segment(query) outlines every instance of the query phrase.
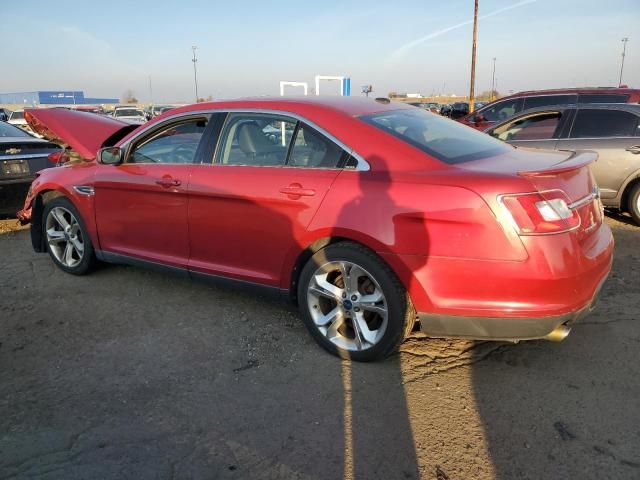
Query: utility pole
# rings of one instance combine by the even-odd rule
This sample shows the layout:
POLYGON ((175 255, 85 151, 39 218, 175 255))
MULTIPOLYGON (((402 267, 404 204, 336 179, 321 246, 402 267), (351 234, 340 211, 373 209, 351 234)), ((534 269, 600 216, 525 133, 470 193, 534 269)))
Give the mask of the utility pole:
POLYGON ((194 80, 195 88, 196 102, 197 104, 199 98, 198 95, 197 73, 196 65, 197 61, 196 55, 196 51, 198 47, 194 45, 193 47, 192 45, 193 58, 192 60, 194 68, 194 80))
POLYGON ((496 91, 495 84, 495 77, 496 61, 496 57, 494 57, 493 60, 493 68, 492 77, 491 90, 490 101, 493 101, 495 98, 495 89, 496 91))
POLYGON ((150 99, 150 103, 153 104, 153 99, 152 86, 151 75, 149 75, 149 81, 150 99))
POLYGON ((475 105, 475 91, 475 69, 476 55, 477 33, 478 9, 478 0, 475 0, 474 14, 473 33, 472 55, 471 70, 470 90, 469 97, 469 112, 473 112, 475 105))
POLYGON ((629 40, 629 38, 628 37, 624 37, 623 39, 622 37, 623 48, 622 55, 622 59, 620 71, 619 82, 619 88, 622 84, 622 79, 626 49, 626 45, 629 40))

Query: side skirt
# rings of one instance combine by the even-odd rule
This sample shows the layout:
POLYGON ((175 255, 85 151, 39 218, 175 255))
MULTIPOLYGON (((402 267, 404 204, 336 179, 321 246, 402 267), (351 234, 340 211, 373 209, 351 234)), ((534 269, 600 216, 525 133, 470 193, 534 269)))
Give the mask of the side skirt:
POLYGON ((95 253, 98 260, 109 263, 129 265, 134 267, 143 268, 180 277, 211 284, 226 288, 242 290, 264 297, 280 300, 289 301, 289 292, 285 289, 216 275, 192 271, 185 268, 171 266, 151 261, 141 259, 125 255, 102 251, 96 251, 95 253))

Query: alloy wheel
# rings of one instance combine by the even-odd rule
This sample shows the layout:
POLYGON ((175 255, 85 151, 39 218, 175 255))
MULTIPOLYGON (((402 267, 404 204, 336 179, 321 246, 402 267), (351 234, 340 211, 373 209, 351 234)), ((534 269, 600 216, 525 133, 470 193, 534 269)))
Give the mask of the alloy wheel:
POLYGON ((84 254, 84 241, 79 222, 76 218, 70 211, 63 207, 55 207, 50 210, 47 216, 45 225, 47 241, 51 252, 57 261, 66 267, 71 268, 75 267, 82 261, 84 254))
POLYGON ((333 261, 320 266, 314 273, 307 289, 307 297, 308 307, 316 327, 326 338, 340 348, 352 351, 365 350, 377 344, 384 335, 388 322, 388 304, 379 283, 372 275, 359 265, 346 261, 333 261))

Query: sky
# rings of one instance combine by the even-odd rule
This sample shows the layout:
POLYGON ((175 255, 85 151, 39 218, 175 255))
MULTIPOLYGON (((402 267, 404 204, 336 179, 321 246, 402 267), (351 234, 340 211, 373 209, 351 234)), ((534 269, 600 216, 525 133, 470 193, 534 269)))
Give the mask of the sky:
MULTIPOLYGON (((167 7, 164 2, 141 0, 88 2, 79 0, 19 1, 0 0, 0 17, 7 33, 0 45, 0 63, 4 69, 0 79, 0 93, 42 90, 82 90, 91 97, 121 97, 129 89, 143 102, 189 102, 195 100, 192 45, 197 45, 198 92, 201 97, 226 98, 262 95, 279 95, 279 80, 308 82, 312 88, 315 74, 351 77, 352 95, 360 95, 361 85, 371 84, 376 96, 385 96, 390 92, 468 95, 472 36, 473 0, 315 1, 180 0, 167 7)), ((622 83, 640 89, 640 0, 480 0, 476 77, 476 93, 490 89, 494 56, 496 60, 496 89, 503 94, 526 89, 583 86, 610 86, 618 84, 623 37, 629 37, 622 83)), ((322 93, 338 93, 338 83, 322 84, 322 93)), ((290 89, 286 93, 295 94, 302 90, 290 89)))

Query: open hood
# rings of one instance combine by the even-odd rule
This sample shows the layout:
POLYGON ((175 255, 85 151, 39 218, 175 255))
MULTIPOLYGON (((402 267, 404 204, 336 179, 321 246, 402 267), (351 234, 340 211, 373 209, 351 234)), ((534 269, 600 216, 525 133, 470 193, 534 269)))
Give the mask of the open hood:
POLYGON ((99 149, 107 143, 113 144, 139 126, 126 123, 107 117, 91 113, 54 108, 44 109, 31 109, 25 110, 25 118, 30 127, 36 132, 51 141, 60 145, 69 147, 85 160, 90 161, 94 160, 99 149))

